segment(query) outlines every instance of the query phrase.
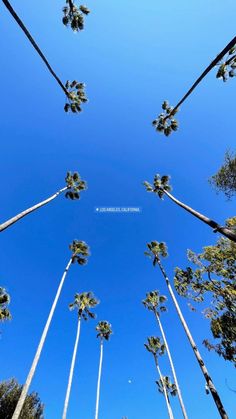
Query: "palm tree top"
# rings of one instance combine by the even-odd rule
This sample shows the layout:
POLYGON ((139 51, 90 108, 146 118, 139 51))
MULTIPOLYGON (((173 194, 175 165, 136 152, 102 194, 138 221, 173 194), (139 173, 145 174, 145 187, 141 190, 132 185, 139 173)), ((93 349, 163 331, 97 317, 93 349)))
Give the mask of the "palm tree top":
POLYGON ((80 265, 85 265, 87 262, 87 258, 90 256, 88 244, 87 246, 86 242, 75 239, 69 246, 69 248, 72 252, 72 263, 76 263, 76 262, 80 265))
POLYGON ((96 298, 92 292, 84 292, 80 293, 76 293, 74 297, 74 301, 70 304, 69 303, 69 308, 70 310, 77 309, 78 313, 78 316, 84 318, 82 319, 87 320, 90 318, 94 319, 96 316, 92 311, 91 313, 90 308, 94 308, 95 307, 99 304, 99 300, 96 298))
POLYGON ((156 194, 162 199, 165 192, 166 191, 168 192, 172 190, 170 183, 169 185, 170 177, 169 175, 165 175, 161 176, 158 174, 157 174, 154 176, 153 185, 146 181, 144 182, 143 183, 146 188, 147 192, 152 192, 156 194))
POLYGON ((152 353, 155 356, 153 357, 162 356, 165 352, 165 346, 163 342, 162 344, 161 338, 152 336, 147 338, 147 343, 144 344, 144 345, 148 352, 152 353))
POLYGON ((66 0, 66 6, 62 8, 63 14, 62 22, 66 27, 70 25, 72 30, 76 32, 80 31, 84 29, 84 16, 82 15, 87 15, 91 12, 90 11, 86 6, 82 5, 79 6, 79 7, 75 5, 73 0, 66 0))
POLYGON ((144 254, 150 258, 153 259, 153 265, 155 266, 160 259, 160 256, 164 257, 164 258, 168 256, 167 247, 165 243, 164 242, 150 241, 152 242, 148 243, 147 244, 148 251, 145 251, 144 254))
POLYGON ((162 304, 165 303, 167 301, 167 297, 159 294, 159 291, 155 290, 147 293, 146 292, 146 297, 142 302, 145 308, 146 308, 151 311, 155 312, 159 314, 159 312, 163 312, 167 311, 166 307, 162 304))
POLYGON ((168 137, 173 131, 177 131, 178 129, 178 122, 174 117, 176 113, 177 113, 179 109, 178 107, 173 108, 175 107, 169 105, 168 101, 165 100, 162 104, 162 111, 158 116, 152 123, 156 130, 157 131, 161 133, 165 133, 163 134, 168 137))
POLYGON ((156 383, 158 387, 158 391, 163 394, 164 392, 163 384, 164 384, 166 391, 172 395, 172 396, 176 396, 177 394, 177 389, 175 384, 173 383, 171 383, 170 377, 166 376, 162 376, 162 379, 158 380, 156 383))
POLYGON ((82 180, 78 172, 73 172, 68 171, 66 176, 65 180, 67 187, 67 191, 65 194, 66 198, 73 199, 71 200, 80 199, 80 192, 87 189, 87 186, 86 181, 82 180))
POLYGON ((98 325, 96 327, 96 331, 98 331, 97 338, 98 336, 101 340, 106 339, 104 340, 109 340, 110 336, 113 332, 112 333, 112 328, 111 324, 107 321, 99 321, 98 325))
POLYGON ((1 287, 0 288, 0 321, 10 320, 11 319, 11 315, 10 312, 7 307, 9 305, 10 301, 10 297, 5 288, 1 287))

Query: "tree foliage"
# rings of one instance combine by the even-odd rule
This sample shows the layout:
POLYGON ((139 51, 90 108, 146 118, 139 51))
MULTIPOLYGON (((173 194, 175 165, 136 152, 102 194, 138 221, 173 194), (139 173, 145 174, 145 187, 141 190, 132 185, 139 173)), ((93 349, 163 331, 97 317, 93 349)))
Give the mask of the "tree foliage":
POLYGON ((170 176, 166 175, 161 176, 158 174, 157 174, 154 176, 153 185, 146 181, 144 182, 143 183, 146 188, 147 192, 152 192, 158 195, 160 197, 159 198, 163 199, 163 195, 164 195, 166 190, 168 192, 172 190, 172 188, 169 183, 170 179, 170 176))
POLYGON ((147 338, 147 343, 144 344, 144 345, 148 352, 149 352, 153 355, 156 360, 158 356, 161 356, 165 354, 165 346, 163 342, 162 344, 161 338, 152 336, 147 338))
POLYGON ((88 258, 90 254, 88 245, 83 241, 80 241, 76 239, 69 245, 69 247, 72 252, 72 263, 76 263, 76 262, 80 265, 85 265, 87 262, 87 258, 88 258))
POLYGON ((67 190, 65 196, 70 199, 73 200, 80 199, 80 192, 87 189, 87 185, 85 181, 81 179, 79 173, 77 172, 72 173, 69 171, 66 176, 65 181, 67 186, 67 190))
POLYGON ((81 107, 82 103, 86 103, 88 100, 86 96, 85 89, 85 84, 74 80, 71 83, 68 79, 65 85, 65 87, 67 92, 66 99, 67 97, 67 102, 64 107, 64 109, 66 113, 70 111, 73 113, 79 113, 83 110, 82 109, 81 107))
MULTIPOLYGON (((18 384, 18 382, 13 378, 6 381, 2 381, 0 384, 0 419, 11 419, 15 409, 16 405, 21 393, 23 386, 18 384)), ((44 407, 40 400, 39 395, 35 392, 27 395, 23 408, 21 412, 20 419, 43 419, 43 413, 44 407)))
POLYGON ((11 314, 8 308, 8 306, 10 302, 10 296, 7 292, 5 288, 1 287, 0 288, 0 320, 1 322, 12 319, 11 318, 11 314))
POLYGON ((75 33, 84 29, 84 15, 88 15, 91 11, 85 6, 84 5, 76 6, 73 0, 66 0, 66 6, 62 8, 63 14, 63 16, 62 21, 64 25, 68 27, 70 25, 71 28, 75 33))
POLYGON ((109 340, 110 337, 113 332, 112 333, 112 328, 111 324, 107 321, 100 321, 96 327, 97 335, 97 337, 101 339, 101 340, 106 339, 104 340, 109 340))
POLYGON ((158 389, 158 390, 162 395, 164 392, 163 383, 167 392, 168 393, 172 396, 176 396, 177 394, 177 389, 175 384, 170 382, 172 381, 170 379, 168 376, 162 376, 162 379, 160 379, 157 381, 156 382, 158 389))
POLYGON ((82 319, 87 320, 90 318, 94 319, 97 316, 89 309, 94 307, 99 304, 99 302, 93 294, 92 292, 84 292, 82 293, 76 293, 74 299, 74 301, 70 304, 69 305, 70 310, 77 309, 78 313, 78 316, 84 318, 82 319))
POLYGON ((165 305, 164 305, 167 300, 167 297, 163 295, 160 295, 159 291, 155 290, 153 291, 151 291, 146 294, 146 297, 142 302, 145 308, 146 308, 150 311, 152 311, 158 314, 159 316, 161 312, 166 312, 167 310, 165 305))
MULTIPOLYGON (((215 350, 215 352, 226 360, 233 362, 236 366, 236 244, 225 238, 220 238, 215 245, 204 247, 202 253, 198 254, 188 250, 188 258, 194 267, 189 266, 185 269, 176 268, 175 275, 175 285, 176 289, 179 294, 196 302, 204 302, 208 304, 204 311, 205 315, 210 321, 211 332, 217 343, 213 344, 206 339, 204 341, 205 346, 210 350, 215 350), (208 303, 210 298, 210 305, 208 303)), ((236 216, 227 222, 229 226, 236 225, 236 216)))
POLYGON ((216 190, 218 192, 223 192, 229 200, 230 199, 236 194, 236 154, 228 152, 226 152, 225 157, 224 163, 223 164, 220 168, 217 173, 210 178, 210 182, 216 190))

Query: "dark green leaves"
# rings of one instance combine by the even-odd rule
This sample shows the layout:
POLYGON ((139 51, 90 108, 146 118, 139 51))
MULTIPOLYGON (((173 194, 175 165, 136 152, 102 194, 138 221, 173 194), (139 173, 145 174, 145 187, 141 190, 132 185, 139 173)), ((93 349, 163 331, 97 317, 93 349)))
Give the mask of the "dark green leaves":
POLYGON ((152 192, 158 195, 161 200, 166 190, 167 192, 171 191, 171 187, 169 184, 170 176, 166 175, 161 176, 158 174, 157 173, 154 177, 153 185, 146 181, 144 182, 143 183, 146 188, 147 192, 152 192))
POLYGON ((225 160, 223 164, 220 168, 217 173, 210 178, 210 182, 216 190, 218 192, 223 192, 229 200, 230 199, 236 195, 236 154, 235 154, 228 152, 225 155, 225 160))
POLYGON ((157 131, 161 133, 164 133, 165 136, 169 136, 173 131, 177 131, 178 127, 178 122, 174 117, 174 115, 179 111, 173 107, 169 106, 169 104, 167 101, 163 101, 162 108, 164 112, 160 113, 159 115, 152 123, 156 130, 157 131))
POLYGON ((147 338, 147 343, 144 344, 144 345, 148 352, 152 353, 155 356, 153 357, 165 355, 164 354, 165 352, 165 345, 162 343, 160 338, 152 336, 147 338))
POLYGON ((81 179, 79 173, 77 172, 71 173, 73 172, 67 172, 67 174, 65 180, 67 187, 68 188, 66 194, 65 192, 65 197, 70 199, 73 200, 80 199, 80 192, 87 189, 87 185, 86 182, 81 179))
POLYGON ((89 248, 87 244, 84 241, 74 240, 73 241, 69 246, 69 247, 72 252, 72 263, 76 263, 76 262, 80 265, 84 265, 87 263, 87 259, 90 254, 89 253, 89 248))
POLYGON ((87 102, 88 100, 85 93, 85 84, 75 80, 71 82, 69 81, 66 82, 65 87, 68 93, 67 92, 67 96, 68 102, 65 104, 64 109, 67 114, 70 110, 73 113, 78 113, 82 111, 82 107, 81 106, 82 104, 87 102))
POLYGON ((167 297, 159 294, 159 291, 155 290, 156 291, 150 291, 150 292, 146 294, 146 297, 142 302, 145 308, 158 314, 167 310, 165 306, 163 304, 167 301, 167 297))
POLYGON ((92 292, 84 292, 82 293, 76 293, 74 299, 73 303, 69 304, 69 308, 72 310, 77 309, 79 317, 81 317, 85 320, 87 320, 90 318, 95 320, 96 316, 90 309, 95 307, 99 304, 99 300, 94 296, 92 292))
POLYGON ((102 339, 109 340, 110 336, 113 332, 112 333, 112 328, 110 323, 106 321, 100 321, 96 327, 96 331, 98 332, 97 337, 98 337, 102 339))
POLYGON ((9 309, 8 311, 8 306, 10 302, 10 297, 5 288, 0 287, 0 321, 4 321, 9 320, 11 319, 11 315, 9 309))
POLYGON ((219 67, 216 76, 216 78, 221 78, 225 83, 229 78, 233 78, 236 74, 235 72, 236 66, 236 45, 232 48, 231 48, 226 57, 224 61, 219 63, 219 67))
POLYGON ((163 384, 164 384, 166 391, 173 396, 176 396, 177 394, 177 389, 175 384, 174 383, 172 384, 169 377, 167 376, 162 376, 162 379, 159 379, 156 383, 158 387, 158 391, 163 394, 164 392, 163 384))
POLYGON ((144 252, 146 256, 151 257, 149 258, 153 259, 153 264, 154 266, 158 263, 160 256, 165 257, 169 256, 168 255, 167 251, 167 247, 165 243, 163 242, 151 241, 153 242, 147 243, 147 245, 148 251, 144 252))
POLYGON ((66 0, 66 6, 62 9, 63 13, 63 16, 62 21, 65 26, 70 26, 73 31, 76 32, 80 31, 84 29, 84 15, 89 15, 90 11, 86 6, 82 5, 78 7, 74 4, 73 0, 66 0))

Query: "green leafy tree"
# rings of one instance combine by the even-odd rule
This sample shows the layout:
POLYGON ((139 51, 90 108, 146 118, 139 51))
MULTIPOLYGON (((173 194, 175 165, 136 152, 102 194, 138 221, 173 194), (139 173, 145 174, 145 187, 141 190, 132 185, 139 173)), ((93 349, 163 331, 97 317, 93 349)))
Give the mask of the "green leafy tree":
POLYGON ((176 373, 171 353, 163 327, 160 317, 161 313, 166 312, 167 310, 165 304, 166 300, 167 300, 166 296, 160 295, 157 290, 150 292, 146 294, 146 298, 142 302, 145 308, 146 308, 153 313, 159 326, 166 350, 174 380, 176 390, 179 400, 184 419, 188 418, 183 400, 176 373))
POLYGON ((62 419, 66 419, 70 396, 73 377, 76 358, 77 353, 80 334, 81 322, 82 319, 86 321, 90 318, 95 319, 95 314, 89 309, 96 307, 99 302, 93 294, 92 292, 85 292, 81 293, 76 293, 73 302, 69 306, 70 310, 76 309, 78 314, 78 318, 77 329, 76 337, 74 347, 72 358, 69 375, 68 382, 65 399, 63 412, 62 419))
POLYGON ((100 340, 100 356, 99 365, 98 376, 97 387, 96 400, 95 415, 95 419, 98 419, 99 406, 100 396, 100 389, 101 377, 103 358, 103 344, 104 340, 108 341, 112 333, 112 328, 110 323, 106 321, 100 321, 96 327, 97 333, 98 331, 97 336, 100 340))
POLYGON ((66 5, 63 9, 63 16, 62 21, 64 25, 68 27, 70 25, 71 28, 75 33, 84 29, 84 15, 88 15, 91 11, 85 6, 84 5, 76 6, 73 0, 66 0, 66 5))
MULTIPOLYGON (((31 44, 45 64, 50 73, 57 82, 63 91, 69 103, 64 108, 67 113, 71 109, 73 113, 79 112, 81 111, 80 104, 87 101, 84 89, 85 85, 76 81, 76 85, 74 87, 78 85, 81 87, 75 89, 73 88, 71 89, 70 81, 67 81, 65 85, 57 75, 50 64, 46 57, 41 50, 24 24, 11 5, 8 0, 2 0, 7 9, 15 20, 26 36, 31 44)), ((85 11, 82 12, 86 14, 85 11)))
POLYGON ((66 186, 57 191, 57 192, 48 198, 25 210, 13 217, 1 224, 0 225, 0 232, 1 232, 11 226, 15 223, 34 211, 44 206, 58 197, 61 193, 65 192, 65 197, 69 199, 74 200, 80 199, 80 195, 81 191, 88 189, 87 188, 86 182, 80 178, 78 172, 72 173, 68 171, 65 180, 66 186))
MULTIPOLYGON (((22 386, 16 381, 17 380, 13 378, 6 381, 0 382, 0 419, 11 419, 22 389, 22 386)), ((30 394, 26 397, 24 405, 21 412, 20 419, 43 419, 43 413, 44 407, 40 400, 38 394, 34 392, 30 394)))
POLYGON ((212 186, 216 189, 217 192, 223 192, 229 200, 236 194, 236 154, 228 152, 227 151, 225 155, 225 159, 223 164, 220 168, 217 173, 210 178, 210 182, 212 186))
POLYGON ((164 385, 168 395, 169 393, 171 396, 175 396, 177 395, 177 391, 176 386, 173 382, 172 384, 171 381, 169 377, 167 376, 163 376, 161 380, 156 381, 157 387, 158 387, 158 391, 162 394, 164 393, 163 381, 164 383, 164 385))
POLYGON ((192 93, 199 84, 215 66, 219 67, 217 72, 216 77, 223 80, 224 82, 231 78, 235 76, 236 60, 236 37, 234 37, 226 46, 208 66, 179 101, 175 106, 170 106, 167 101, 164 101, 162 105, 163 112, 153 121, 153 125, 158 132, 164 133, 165 136, 169 136, 173 131, 177 131, 178 127, 178 121, 173 118, 178 111, 180 107, 185 101, 192 93))
POLYGON ((71 265, 77 263, 80 265, 84 265, 87 263, 87 259, 89 255, 89 249, 86 243, 82 241, 74 240, 69 247, 72 253, 68 263, 65 269, 60 282, 52 305, 49 314, 42 334, 40 340, 38 347, 29 372, 26 381, 24 385, 13 416, 12 419, 19 419, 30 385, 34 376, 35 371, 37 367, 40 357, 51 323, 61 292, 63 286, 68 272, 71 265))
MULTIPOLYGON (((225 238, 220 238, 215 245, 203 247, 203 253, 197 254, 189 250, 187 256, 192 265, 184 269, 176 268, 175 275, 175 288, 180 295, 199 303, 208 303, 205 307, 204 314, 210 321, 211 332, 217 343, 213 344, 206 339, 204 341, 205 346, 210 350, 215 350, 217 354, 221 356, 226 360, 233 362, 236 366, 236 244, 225 238)), ((229 225, 236 225, 236 216, 232 219, 228 220, 229 225)))
POLYGON ((162 242, 153 241, 147 244, 148 251, 145 252, 146 256, 150 257, 152 260, 153 266, 158 266, 165 281, 169 292, 173 302, 182 325, 187 336, 201 370, 211 393, 215 403, 220 415, 224 419, 229 419, 222 403, 219 395, 209 374, 205 364, 201 355, 193 338, 189 328, 185 320, 175 295, 168 277, 164 268, 161 261, 162 256, 164 258, 168 256, 166 244, 162 242))
POLYGON ((163 390, 163 394, 164 394, 167 407, 168 413, 170 419, 174 419, 174 418, 167 391, 165 384, 164 377, 161 372, 158 360, 158 357, 164 355, 165 351, 165 344, 161 342, 160 338, 152 336, 147 338, 147 343, 143 344, 149 353, 150 352, 153 356, 155 363, 156 368, 161 381, 163 390))
POLYGON ((0 288, 0 321, 3 322, 11 319, 11 314, 8 308, 8 306, 10 302, 10 296, 7 292, 5 288, 1 287, 0 288))
POLYGON ((156 174, 154 178, 153 185, 146 181, 143 183, 146 188, 147 192, 152 192, 157 195, 162 200, 165 194, 170 199, 176 204, 209 226, 214 229, 214 232, 218 232, 222 234, 231 240, 236 242, 236 232, 231 227, 227 226, 220 226, 217 222, 198 212, 189 206, 180 201, 173 196, 170 192, 172 188, 169 183, 170 177, 166 175, 162 176, 156 174))

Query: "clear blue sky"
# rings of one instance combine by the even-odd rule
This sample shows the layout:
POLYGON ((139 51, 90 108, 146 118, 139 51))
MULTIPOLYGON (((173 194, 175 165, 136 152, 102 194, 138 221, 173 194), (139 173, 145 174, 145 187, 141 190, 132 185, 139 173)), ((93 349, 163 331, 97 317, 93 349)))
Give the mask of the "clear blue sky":
MULTIPOLYGON (((143 190, 142 181, 152 180, 155 173, 170 174, 176 196, 220 222, 235 214, 235 202, 228 202, 212 190, 207 180, 219 167, 227 148, 235 149, 235 79, 225 84, 216 79, 214 70, 183 106, 179 115, 180 130, 168 139, 155 133, 150 123, 159 112, 161 103, 165 98, 174 104, 204 68, 235 34, 236 5, 233 0, 222 3, 218 0, 191 2, 184 0, 164 2, 89 0, 86 4, 93 12, 86 18, 85 31, 76 35, 61 24, 62 1, 38 1, 31 5, 26 0, 12 3, 63 81, 77 79, 86 83, 89 102, 81 115, 64 114, 64 94, 1 3, 0 10, 1 54, 1 157, 0 174, 2 181, 1 222, 63 187, 66 170, 78 170, 90 188, 82 194, 81 201, 72 202, 61 197, 46 207, 31 215, 0 235, 1 285, 6 287, 11 295, 12 322, 1 326, 1 380, 14 376, 23 383, 27 374, 61 275, 70 256, 68 245, 75 238, 87 241, 92 251, 87 267, 73 266, 67 278, 31 389, 38 391, 45 406, 45 419, 55 419, 61 416, 76 328, 76 314, 67 310, 75 292, 92 290, 101 301, 96 311, 99 320, 108 319, 112 324, 115 333, 105 347, 100 412, 100 419, 142 419, 167 418, 163 397, 157 393, 154 381, 156 377, 152 359, 142 346, 148 335, 159 334, 151 314, 145 311, 140 303, 146 292, 157 288, 166 295, 167 290, 159 273, 143 255, 146 243, 151 240, 166 241, 170 255, 165 264, 171 279, 175 266, 186 266, 186 249, 201 251, 202 246, 214 243, 216 237, 210 229, 168 201, 161 202, 143 190), (96 214, 93 208, 98 206, 140 206, 142 214, 96 214)), ((172 351, 187 410, 191 419, 217 419, 218 415, 211 397, 205 395, 203 378, 171 304, 168 313, 162 317, 172 351)), ((91 419, 94 413, 99 347, 95 332, 96 320, 83 325, 68 415, 68 419, 91 419)), ((201 340, 210 336, 209 325, 200 312, 190 313, 185 299, 178 299, 230 417, 236 413, 235 396, 227 387, 226 380, 231 387, 236 388, 236 381, 233 367, 202 347, 201 340)), ((169 375, 167 360, 161 359, 162 371, 169 375)), ((177 419, 181 416, 176 398, 173 402, 177 419)))

